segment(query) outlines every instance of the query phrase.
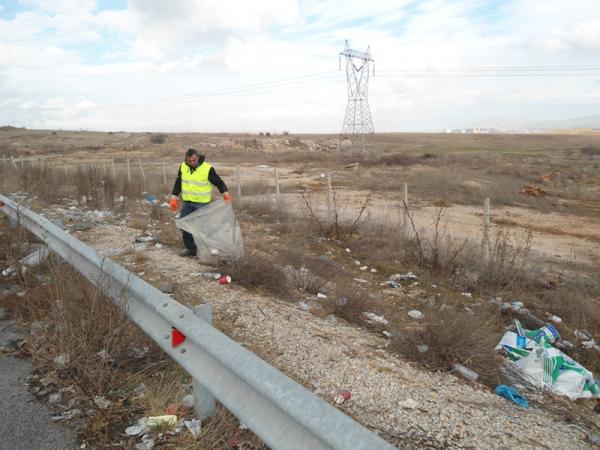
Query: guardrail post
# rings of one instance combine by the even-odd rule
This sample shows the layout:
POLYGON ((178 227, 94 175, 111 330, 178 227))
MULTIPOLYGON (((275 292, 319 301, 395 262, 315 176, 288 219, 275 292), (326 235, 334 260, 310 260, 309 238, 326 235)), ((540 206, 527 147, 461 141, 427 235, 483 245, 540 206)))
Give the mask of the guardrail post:
MULTIPOLYGON (((198 419, 203 420, 215 414, 216 410, 216 402, 215 398, 207 388, 195 379, 193 379, 193 389, 195 414, 198 419)), ((193 313, 207 323, 212 326, 212 304, 203 304, 194 306, 193 313)))

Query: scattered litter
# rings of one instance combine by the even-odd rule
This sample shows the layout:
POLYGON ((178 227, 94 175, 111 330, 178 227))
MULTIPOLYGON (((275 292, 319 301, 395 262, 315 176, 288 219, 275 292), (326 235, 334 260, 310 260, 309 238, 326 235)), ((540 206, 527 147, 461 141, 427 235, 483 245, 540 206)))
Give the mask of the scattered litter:
POLYGON ((424 316, 422 312, 418 310, 412 310, 408 312, 408 314, 411 318, 416 319, 418 320, 423 318, 424 316))
POLYGON ((581 345, 582 345, 583 348, 590 349, 595 348, 593 349, 598 349, 598 345, 597 347, 596 342, 594 339, 592 339, 588 341, 582 341, 581 345))
POLYGON ((155 195, 149 194, 145 196, 144 201, 145 203, 153 205, 157 203, 157 198, 155 195))
POLYGON ((392 333, 386 330, 382 331, 382 334, 388 338, 390 338, 394 335, 392 333))
POLYGON ((420 344, 416 346, 418 352, 421 353, 425 353, 429 351, 429 346, 426 344, 420 344))
POLYGON ((359 283, 368 283, 368 281, 364 279, 360 278, 353 278, 353 280, 359 283))
POLYGON ((562 323, 562 319, 559 317, 555 315, 552 315, 552 317, 550 319, 553 323, 558 324, 562 323))
POLYGON ((155 240, 155 238, 153 235, 149 234, 150 235, 139 235, 135 236, 135 242, 150 242, 155 240))
POLYGON ((202 424, 200 420, 198 419, 193 419, 189 421, 185 421, 185 426, 190 432, 196 440, 199 436, 201 432, 201 428, 202 424))
POLYGON ((600 444, 600 435, 591 432, 586 435, 586 441, 591 444, 597 446, 599 446, 600 444))
POLYGON ((580 330, 575 330, 574 333, 575 337, 576 337, 581 340, 589 340, 592 338, 589 332, 580 330))
POLYGON ((178 419, 176 415, 168 414, 170 415, 154 416, 148 417, 147 424, 150 427, 162 426, 163 425, 170 426, 174 426, 178 423, 178 419))
POLYGON ((218 272, 194 272, 189 275, 196 276, 200 276, 208 278, 213 278, 211 279, 218 280, 222 275, 222 274, 218 272))
POLYGON ((381 324, 384 325, 389 325, 389 320, 385 319, 383 315, 379 316, 371 312, 363 312, 362 314, 366 319, 368 321, 371 323, 381 324))
POLYGON ((410 398, 399 402, 398 405, 400 408, 407 409, 414 409, 418 406, 418 402, 410 398))
POLYGON ((547 191, 544 189, 540 187, 536 187, 532 185, 526 185, 521 189, 520 193, 526 195, 536 197, 542 197, 546 195, 547 191))
POLYGON ((354 261, 356 266, 360 266, 361 262, 358 260, 356 260, 354 261))
POLYGON ((131 426, 127 428, 126 428, 125 432, 127 436, 136 436, 140 434, 146 433, 149 431, 148 422, 148 418, 146 417, 142 417, 144 418, 139 419, 136 425, 131 426))
POLYGON ((474 381, 478 379, 479 375, 475 372, 473 370, 469 369, 464 366, 460 364, 453 364, 453 370, 454 370, 460 374, 465 378, 469 380, 474 381))
POLYGON ((472 298, 472 293, 468 292, 463 292, 461 295, 465 297, 472 298))
POLYGON ((310 307, 306 302, 300 301, 298 304, 300 308, 301 309, 305 311, 309 311, 310 309, 310 307))
POLYGON ((194 408, 194 396, 190 394, 185 396, 182 401, 182 405, 186 408, 190 408, 188 409, 194 408))
POLYGON ((337 404, 341 404, 351 399, 351 393, 348 389, 343 389, 338 392, 338 393, 335 398, 335 403, 337 404))
POLYGON ((511 309, 513 312, 517 312, 524 307, 524 303, 520 301, 516 301, 511 303, 511 309))
POLYGON ((345 250, 347 253, 351 253, 351 252, 350 248, 346 248, 345 250))
MULTIPOLYGON (((558 394, 567 396, 571 400, 579 398, 600 398, 600 390, 592 373, 552 345, 561 338, 557 330, 550 324, 536 330, 525 330, 519 322, 515 321, 517 333, 507 332, 495 349, 501 349, 505 351, 509 359, 531 383, 550 390, 558 394)), ((581 331, 580 336, 585 334, 581 331)))
POLYGON ((257 168, 269 168, 269 167, 268 165, 260 164, 262 165, 258 165, 257 168))
POLYGON ((233 281, 232 280, 231 276, 227 275, 223 275, 218 279, 219 283, 219 284, 224 285, 229 284, 233 281))
POLYGON ((364 271, 368 269, 368 266, 361 266, 360 269, 362 271, 364 271))
POLYGON ((135 447, 138 450, 151 450, 155 447, 155 443, 154 439, 152 439, 148 437, 148 438, 144 440, 140 443, 136 444, 135 447))
POLYGON ((372 273, 377 273, 377 269, 373 268, 371 268, 370 271, 372 273))
POLYGON ((55 394, 51 394, 48 398, 48 402, 49 404, 53 404, 60 403, 62 399, 62 394, 60 393, 53 393, 55 394))
POLYGON ((382 283, 380 284, 383 286, 387 286, 391 288, 400 288, 402 287, 400 283, 397 282, 392 280, 389 280, 382 283))
POLYGON ((2 271, 2 275, 5 277, 8 277, 16 273, 15 269, 12 267, 10 267, 2 271))
POLYGON ((404 274, 395 274, 390 277, 390 280, 397 281, 417 281, 418 277, 411 272, 408 272, 404 274))
POLYGON ((337 318, 332 314, 331 314, 327 316, 327 322, 331 324, 336 324, 337 322, 337 318))
POLYGON ((318 292, 316 296, 317 296, 318 299, 326 299, 327 297, 328 296, 320 292, 318 292))
POLYGON ((61 366, 65 366, 65 365, 69 364, 70 360, 70 356, 67 354, 62 354, 60 355, 55 357, 53 360, 54 363, 61 366))
POLYGON ((94 396, 93 400, 96 406, 101 409, 107 409, 112 403, 111 401, 102 396, 94 396))
POLYGON ((154 247, 158 249, 161 249, 162 248, 162 244, 158 243, 156 243, 154 247))
POLYGON ((520 406, 524 408, 528 408, 528 401, 518 392, 516 388, 503 384, 500 385, 495 388, 495 392, 496 394, 506 398, 511 401, 520 406))
POLYGON ((347 298, 343 296, 338 299, 338 304, 341 306, 343 306, 347 304, 347 298))

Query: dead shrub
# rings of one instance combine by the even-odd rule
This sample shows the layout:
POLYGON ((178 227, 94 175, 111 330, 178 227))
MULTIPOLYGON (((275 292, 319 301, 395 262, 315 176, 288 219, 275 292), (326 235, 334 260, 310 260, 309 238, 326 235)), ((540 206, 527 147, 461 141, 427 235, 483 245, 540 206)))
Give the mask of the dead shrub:
POLYGON ((323 304, 327 313, 331 314, 344 319, 351 323, 364 323, 362 319, 362 313, 371 310, 375 302, 366 290, 357 286, 351 286, 348 281, 343 283, 336 283, 337 288, 335 292, 329 295, 327 299, 324 299, 323 304))
POLYGON ((454 364, 461 364, 473 370, 479 374, 480 380, 489 385, 493 385, 499 383, 501 358, 493 350, 501 336, 503 327, 498 313, 486 313, 482 311, 476 314, 465 310, 459 310, 455 307, 425 309, 424 314, 424 319, 418 328, 410 329, 399 329, 394 333, 393 348, 398 352, 435 370, 452 370, 454 364))
POLYGON ((153 144, 162 144, 166 142, 167 138, 167 136, 163 134, 155 134, 150 137, 150 142, 153 144))
POLYGON ((411 246, 417 250, 417 257, 420 265, 425 266, 436 272, 446 275, 453 274, 456 270, 459 264, 458 258, 464 253, 469 243, 469 239, 456 239, 449 233, 443 221, 445 210, 444 206, 438 207, 435 211, 433 222, 430 235, 426 236, 421 234, 416 228, 411 211, 407 204, 403 202, 403 207, 413 232, 412 239, 416 245, 411 246))
POLYGON ((235 205, 236 209, 241 212, 249 215, 255 218, 263 218, 268 216, 272 216, 276 211, 274 203, 271 199, 265 197, 259 198, 249 198, 243 197, 241 200, 236 202, 235 205))
POLYGON ((478 267, 478 277, 477 282, 480 287, 494 288, 495 289, 509 287, 515 288, 533 284, 536 280, 540 280, 543 269, 542 262, 534 260, 531 254, 532 231, 527 231, 523 236, 512 233, 507 229, 499 228, 490 243, 489 254, 489 261, 485 263, 471 262, 474 266, 478 267))
POLYGON ((275 261, 267 257, 254 252, 248 254, 236 261, 222 264, 219 268, 221 272, 230 275, 234 282, 251 290, 264 291, 282 298, 288 298, 290 293, 288 280, 283 270, 279 267, 275 261))
POLYGON ((580 149, 580 153, 587 156, 600 156, 600 147, 588 146, 580 149))
POLYGON ((310 217, 318 227, 320 235, 327 238, 341 241, 348 240, 358 233, 359 224, 369 204, 371 194, 368 194, 357 213, 353 213, 352 217, 347 217, 345 205, 337 201, 336 194, 336 190, 332 189, 330 209, 326 213, 326 218, 321 218, 308 195, 302 192, 301 195, 310 217))
POLYGON ((291 277, 293 286, 301 291, 314 295, 320 292, 323 287, 327 284, 327 280, 315 274, 307 268, 303 266, 302 267, 291 269, 291 277))

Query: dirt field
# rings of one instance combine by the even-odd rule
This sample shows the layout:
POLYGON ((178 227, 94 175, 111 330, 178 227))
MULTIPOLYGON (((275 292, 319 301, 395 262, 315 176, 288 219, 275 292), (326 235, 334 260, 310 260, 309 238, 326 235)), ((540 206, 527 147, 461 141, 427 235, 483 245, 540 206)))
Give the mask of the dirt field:
MULTIPOLYGON (((577 330, 585 330, 592 339, 600 339, 600 281, 600 134, 496 135, 390 134, 374 136, 374 148, 369 154, 342 146, 335 135, 278 136, 40 131, 5 128, 0 130, 1 193, 27 192, 20 197, 36 210, 64 221, 73 234, 153 284, 174 283, 174 298, 188 306, 210 301, 215 307, 215 326, 331 403, 340 387, 352 390, 352 400, 338 407, 401 448, 586 448, 586 434, 600 432, 592 399, 573 402, 548 394, 526 391, 532 405, 526 412, 493 394, 490 388, 503 381, 493 347, 513 319, 563 317, 558 329, 565 340, 578 343, 577 330), (172 213, 160 205, 169 193, 185 149, 192 146, 203 152, 228 184, 255 272, 242 282, 242 276, 226 287, 189 275, 206 269, 216 270, 176 256, 181 246, 172 213), (488 197, 492 206, 488 262, 482 260, 483 202, 488 197), (480 373, 480 382, 467 382, 453 373, 453 363, 461 363, 480 373), (500 303, 524 301, 527 314, 499 309, 500 303), (441 310, 453 323, 450 332, 434 327, 441 310), (389 284, 393 274, 416 273, 417 280, 389 284), (136 235, 153 235, 151 245, 134 244, 136 235), (335 219, 328 219, 327 174, 332 184, 330 210, 335 219), (414 340, 430 347, 424 355, 414 354, 414 340), (424 312, 425 320, 415 320, 406 314, 414 308, 424 312), (278 171, 281 196, 278 205, 275 194, 275 167, 278 171), (143 202, 148 193, 159 197, 155 206, 143 202), (385 322, 365 319, 365 311, 385 318, 385 322), (408 205, 402 203, 403 183, 408 185, 408 205), (401 406, 414 399, 417 406, 401 406), (88 224, 82 232, 75 225, 88 224)), ((568 354, 597 374, 600 370, 599 350, 575 345, 568 354)))

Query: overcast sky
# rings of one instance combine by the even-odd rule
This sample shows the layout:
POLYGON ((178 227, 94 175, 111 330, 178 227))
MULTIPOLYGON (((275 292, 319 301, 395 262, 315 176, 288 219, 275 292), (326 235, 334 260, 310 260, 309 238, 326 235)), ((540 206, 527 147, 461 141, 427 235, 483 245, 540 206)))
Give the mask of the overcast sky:
POLYGON ((369 46, 375 62, 375 76, 369 80, 369 102, 376 131, 436 130, 484 124, 502 119, 538 121, 600 114, 600 5, 598 0, 393 0, 252 0, 0 0, 0 124, 34 128, 151 131, 245 131, 340 132, 347 100, 345 71, 338 71, 338 55, 348 38, 351 47, 363 51, 369 46))

